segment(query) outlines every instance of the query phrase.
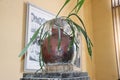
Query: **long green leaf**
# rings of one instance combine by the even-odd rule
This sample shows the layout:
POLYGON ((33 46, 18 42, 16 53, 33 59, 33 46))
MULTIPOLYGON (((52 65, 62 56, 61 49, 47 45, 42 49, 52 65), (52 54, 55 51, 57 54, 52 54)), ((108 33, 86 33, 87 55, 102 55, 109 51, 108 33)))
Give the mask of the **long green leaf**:
POLYGON ((58 26, 58 52, 60 50, 61 40, 61 32, 59 24, 58 26))
POLYGON ((77 9, 76 14, 79 12, 80 9, 84 2, 84 0, 80 0, 77 2, 76 6, 71 10, 70 15, 73 11, 77 9), (78 9, 77 8, 78 8, 78 9))
POLYGON ((70 2, 70 0, 66 0, 65 2, 57 14, 56 17, 57 18, 60 13, 65 6, 70 2))
POLYGON ((84 2, 84 0, 78 0, 82 2, 79 3, 79 6, 78 6, 76 14, 78 13, 80 9, 84 2))
POLYGON ((30 40, 30 41, 21 52, 18 57, 20 57, 24 55, 30 45, 37 36, 39 32, 40 28, 38 28, 36 32, 34 34, 30 40))
POLYGON ((79 32, 82 32, 83 36, 84 35, 87 45, 88 51, 90 56, 92 57, 92 44, 87 34, 77 23, 73 22, 79 32))
MULTIPOLYGON (((87 43, 87 48, 88 48, 89 55, 92 56, 92 49, 91 46, 93 46, 93 45, 89 37, 87 35, 86 29, 85 26, 81 18, 77 14, 73 13, 68 16, 68 19, 70 16, 76 16, 82 24, 82 26, 83 26, 84 30, 82 29, 82 27, 79 26, 78 24, 76 26, 79 26, 79 27, 76 28, 79 30, 83 33, 86 40, 86 43, 87 43), (81 29, 80 28, 81 28, 81 29)), ((76 24, 75 22, 74 24, 76 24)), ((73 22, 73 21, 71 20, 73 22)))
POLYGON ((87 32, 79 25, 73 21, 69 18, 66 18, 70 21, 68 22, 72 22, 75 26, 77 28, 78 32, 82 32, 83 36, 84 35, 87 45, 88 51, 90 56, 92 56, 92 48, 91 47, 93 46, 91 41, 87 34, 87 32))

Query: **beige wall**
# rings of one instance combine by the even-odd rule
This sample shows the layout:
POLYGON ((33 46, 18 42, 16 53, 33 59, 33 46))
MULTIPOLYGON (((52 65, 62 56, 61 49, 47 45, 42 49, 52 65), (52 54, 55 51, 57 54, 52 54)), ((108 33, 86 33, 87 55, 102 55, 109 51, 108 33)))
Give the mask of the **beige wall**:
POLYGON ((0 79, 3 80, 16 80, 21 76, 20 71, 20 59, 17 57, 20 50, 22 46, 22 27, 23 29, 22 24, 22 15, 20 14, 24 14, 22 12, 22 2, 19 0, 0 0, 0 79))
POLYGON ((95 71, 96 75, 96 80, 117 80, 117 69, 116 62, 115 47, 114 42, 112 21, 111 6, 111 0, 92 0, 92 10, 93 16, 92 14, 93 18, 93 26, 94 40, 95 54, 94 52, 95 61, 96 73, 95 71))

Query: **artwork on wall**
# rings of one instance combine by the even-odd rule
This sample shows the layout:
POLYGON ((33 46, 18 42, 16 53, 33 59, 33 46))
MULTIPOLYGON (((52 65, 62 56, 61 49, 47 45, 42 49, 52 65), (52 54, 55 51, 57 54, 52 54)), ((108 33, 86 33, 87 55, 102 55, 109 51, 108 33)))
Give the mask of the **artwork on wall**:
MULTIPOLYGON (((29 3, 27 3, 27 13, 26 28, 26 44, 29 42, 32 36, 37 29, 44 23, 46 23, 44 22, 53 18, 55 18, 55 16, 51 13, 37 7, 29 3)), ((39 34, 38 36, 31 45, 27 51, 27 53, 25 57, 25 60, 24 71, 34 71, 38 69, 39 69, 39 59, 40 47, 38 41, 39 43, 38 39, 39 41, 39 34)))
MULTIPOLYGON (((48 20, 55 18, 55 15, 42 9, 37 7, 34 5, 30 3, 27 3, 27 11, 26 26, 26 44, 28 43, 36 30, 44 23, 48 20)), ((27 54, 25 56, 25 60, 24 71, 27 72, 33 72, 39 69, 40 68, 39 65, 39 55, 40 51, 39 38, 40 35, 38 35, 38 36, 30 46, 27 51, 27 54)), ((76 54, 76 52, 73 52, 77 55, 74 55, 74 60, 72 62, 74 65, 80 68, 82 67, 80 67, 81 65, 81 55, 82 51, 81 46, 82 48, 81 35, 80 37, 80 43, 79 48, 80 46, 79 54, 76 54)))

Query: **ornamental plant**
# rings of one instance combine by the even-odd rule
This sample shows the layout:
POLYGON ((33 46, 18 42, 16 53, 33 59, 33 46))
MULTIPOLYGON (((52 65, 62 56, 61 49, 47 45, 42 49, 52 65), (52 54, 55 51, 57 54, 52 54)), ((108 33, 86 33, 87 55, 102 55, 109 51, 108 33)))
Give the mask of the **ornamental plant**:
MULTIPOLYGON (((62 20, 66 22, 64 23, 68 23, 66 24, 69 25, 69 30, 70 28, 71 33, 68 33, 64 31, 64 34, 70 36, 71 38, 70 45, 69 43, 68 50, 75 45, 77 51, 78 48, 79 50, 79 42, 77 36, 78 38, 78 34, 82 34, 84 37, 86 41, 88 52, 89 55, 92 59, 92 46, 93 46, 91 41, 87 34, 87 32, 84 24, 82 20, 78 14, 79 11, 84 2, 84 0, 77 0, 76 3, 76 4, 69 14, 67 15, 69 16, 64 16, 62 20), (71 17, 72 16, 73 16, 77 18, 80 22, 82 24, 79 24, 73 21, 71 17)), ((52 33, 51 30, 53 26, 49 26, 48 31, 47 29, 44 33, 44 27, 45 29, 46 25, 49 21, 47 21, 37 29, 33 35, 30 41, 21 52, 19 55, 19 57, 22 57, 26 52, 32 42, 37 38, 38 34, 40 34, 39 40, 40 46, 42 45, 44 40, 47 38, 48 40, 48 47, 50 50, 49 41, 50 43, 50 38, 52 33)), ((61 41, 62 40, 61 35, 61 29, 60 25, 62 25, 58 23, 57 26, 58 24, 57 28, 58 32, 58 44, 57 48, 58 52, 60 51, 61 41)), ((43 56, 42 53, 42 49, 40 49, 39 59, 40 69, 44 69, 43 68, 45 65, 44 60, 42 56, 43 56)), ((61 8, 58 12, 54 20, 57 19, 59 19, 59 17, 58 17, 60 13, 64 8, 71 0, 66 0, 62 7, 61 8)), ((51 22, 50 24, 52 24, 51 22)))

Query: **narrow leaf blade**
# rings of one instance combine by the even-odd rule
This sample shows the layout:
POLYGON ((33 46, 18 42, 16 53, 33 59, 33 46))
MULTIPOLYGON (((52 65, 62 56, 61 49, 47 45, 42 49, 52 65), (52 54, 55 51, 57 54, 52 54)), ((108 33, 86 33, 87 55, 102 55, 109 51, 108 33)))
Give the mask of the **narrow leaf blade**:
POLYGON ((30 41, 21 52, 18 57, 19 57, 23 56, 29 47, 30 45, 37 36, 39 32, 40 28, 38 28, 36 32, 35 32, 30 40, 30 41))
POLYGON ((66 0, 65 2, 57 14, 56 17, 58 17, 58 16, 62 10, 70 1, 71 0, 66 0))

